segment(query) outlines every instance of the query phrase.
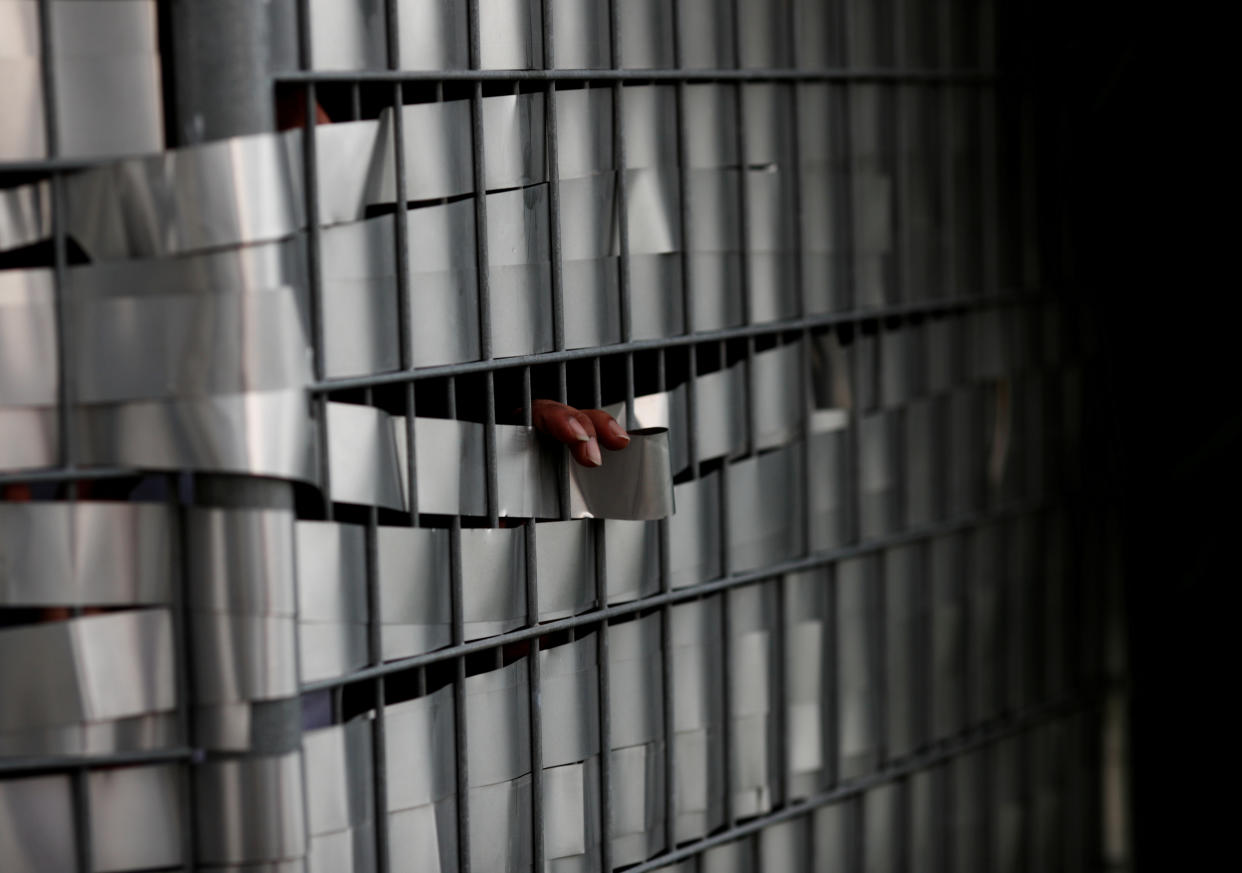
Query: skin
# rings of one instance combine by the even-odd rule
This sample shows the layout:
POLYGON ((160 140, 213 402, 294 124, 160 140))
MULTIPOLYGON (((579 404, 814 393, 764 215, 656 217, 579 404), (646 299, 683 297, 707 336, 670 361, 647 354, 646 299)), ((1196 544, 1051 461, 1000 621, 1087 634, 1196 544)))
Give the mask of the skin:
POLYGON ((532 423, 536 430, 564 443, 577 463, 587 467, 597 467, 603 465, 603 455, 599 448, 615 451, 623 449, 628 445, 630 438, 624 429, 607 413, 599 409, 581 410, 553 400, 540 399, 533 401, 531 413, 532 423))
MULTIPOLYGON (((536 430, 565 444, 576 462, 586 467, 602 466, 604 458, 601 448, 613 451, 624 449, 631 440, 626 432, 609 414, 597 409, 581 410, 553 400, 539 399, 532 402, 531 421, 536 430)), ((283 130, 306 126, 306 97, 304 89, 296 88, 285 92, 278 97, 276 108, 278 126, 283 130)), ((331 124, 332 120, 321 105, 316 104, 316 124, 331 124)))

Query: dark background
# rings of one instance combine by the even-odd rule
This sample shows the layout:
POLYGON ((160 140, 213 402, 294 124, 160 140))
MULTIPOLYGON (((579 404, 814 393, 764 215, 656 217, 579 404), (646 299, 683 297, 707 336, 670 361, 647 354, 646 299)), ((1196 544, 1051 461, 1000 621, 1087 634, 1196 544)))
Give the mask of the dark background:
POLYGON ((1230 709, 1236 683, 1225 654, 1232 588, 1238 579, 1239 458, 1242 440, 1233 298, 1238 292, 1237 277, 1223 266, 1234 245, 1233 161, 1225 135, 1231 100, 1223 92, 1224 25, 1205 16, 1188 23, 1168 5, 1104 2, 1039 7, 1028 21, 1039 50, 1029 57, 1038 76, 1045 132, 1056 132, 1045 145, 1059 179, 1073 258, 1068 287, 1091 301, 1103 362, 1093 403, 1105 404, 1106 431, 1094 448, 1096 476, 1121 505, 1133 683, 1132 742, 1135 870, 1205 870, 1199 864, 1220 859, 1234 773, 1230 709))

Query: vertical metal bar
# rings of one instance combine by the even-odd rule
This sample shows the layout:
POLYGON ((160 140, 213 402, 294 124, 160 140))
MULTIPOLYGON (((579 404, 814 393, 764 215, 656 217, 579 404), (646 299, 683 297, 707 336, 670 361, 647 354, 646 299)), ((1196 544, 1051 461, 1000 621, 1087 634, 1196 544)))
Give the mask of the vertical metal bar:
POLYGON ((790 636, 786 605, 787 576, 781 576, 763 584, 771 585, 773 590, 775 631, 771 657, 773 699, 769 704, 773 715, 771 727, 776 765, 772 791, 773 804, 779 806, 789 802, 790 792, 788 788, 792 772, 792 766, 788 738, 788 712, 790 696, 789 678, 787 668, 787 647, 790 636))
MULTIPOLYGON (((742 323, 748 325, 754 322, 750 264, 750 249, 751 241, 748 179, 749 167, 746 132, 744 85, 739 82, 732 87, 737 123, 735 131, 735 146, 738 160, 737 183, 739 217, 738 228, 738 242, 740 281, 742 297, 742 323)), ((749 457, 756 453, 755 386, 754 360, 755 346, 753 335, 748 334, 745 341, 746 347, 744 368, 746 373, 746 431, 745 455, 749 457)), ((730 13, 732 17, 732 50, 734 67, 742 67, 741 37, 742 23, 741 0, 730 0, 730 13)), ((725 367, 724 348, 720 366, 725 367)))
POLYGON ((192 650, 188 617, 190 556, 187 551, 187 530, 186 507, 179 502, 177 474, 168 474, 169 506, 176 518, 176 535, 171 542, 178 583, 172 586, 173 600, 172 606, 174 629, 176 667, 178 732, 184 745, 193 750, 194 757, 183 767, 178 799, 182 842, 182 865, 187 873, 195 873, 197 852, 196 838, 195 787, 197 756, 196 732, 192 715, 192 702, 196 699, 191 660, 192 650))
POLYGON ((954 828, 955 822, 955 795, 953 781, 952 760, 938 764, 932 771, 933 789, 932 832, 941 835, 939 857, 936 859, 940 873, 948 873, 956 868, 954 863, 960 850, 956 845, 954 828))
MULTIPOLYGON (((393 116, 394 181, 395 188, 394 239, 396 250, 397 296, 397 321, 400 365, 402 369, 413 369, 417 363, 411 323, 414 315, 408 239, 408 220, 405 164, 404 89, 402 82, 394 82, 392 86, 391 105, 393 116)), ((414 393, 414 381, 406 382, 406 400, 405 433, 408 460, 406 490, 411 524, 417 526, 418 518, 416 428, 414 393)), ((385 0, 388 67, 392 70, 401 70, 399 28, 399 0, 385 0)), ((358 87, 355 82, 354 94, 357 99, 358 87)))
MULTIPOLYGON (((454 674, 453 682, 454 702, 454 735, 456 758, 455 774, 458 869, 462 873, 470 873, 471 869, 467 726, 466 675, 464 655, 453 658, 454 674)), ((450 521, 450 598, 451 642, 455 647, 464 643, 464 593, 462 567, 461 516, 453 515, 450 521)), ((447 411, 449 419, 457 418, 455 377, 446 379, 447 411)))
MULTIPOLYGON (((553 348, 557 351, 565 349, 564 322, 563 267, 562 259, 559 148, 556 81, 548 81, 545 90, 545 150, 548 170, 550 269, 551 281, 553 348)), ((555 39, 552 10, 552 0, 541 0, 542 12, 544 66, 549 70, 555 67, 554 49, 555 39)))
POLYGON ((932 630, 933 624, 932 599, 930 591, 931 579, 927 568, 931 566, 931 540, 923 539, 911 546, 918 557, 912 568, 916 575, 915 588, 917 601, 915 612, 917 623, 912 647, 914 654, 912 678, 914 683, 913 715, 914 727, 914 749, 926 749, 932 736, 933 642, 932 630))
MULTIPOLYGON (((57 420, 60 433, 59 459, 63 467, 71 469, 75 463, 75 446, 72 410, 75 397, 75 380, 73 314, 66 298, 66 259, 65 200, 62 175, 54 170, 51 175, 54 300, 57 344, 56 358, 59 371, 57 420)), ((54 12, 51 0, 40 0, 38 7, 41 82, 43 90, 44 123, 47 155, 53 159, 60 156, 54 12)), ((84 873, 94 870, 88 768, 83 764, 74 767, 70 773, 77 868, 84 873)), ((77 487, 67 482, 67 500, 76 501, 77 487)), ((81 614, 81 607, 75 606, 70 613, 75 617, 81 614)))
POLYGON ((979 749, 976 753, 978 761, 975 791, 976 792, 975 813, 979 821, 977 838, 979 844, 976 849, 976 856, 980 862, 982 870, 997 870, 997 864, 993 849, 994 845, 995 809, 993 790, 994 781, 992 777, 999 747, 998 743, 994 741, 979 749))
MULTIPOLYGON (((486 171, 481 81, 475 80, 470 98, 472 134, 472 154, 475 214, 477 281, 480 341, 480 358, 486 362, 493 359, 486 193, 486 171)), ((484 374, 486 411, 485 432, 485 464, 487 515, 490 527, 498 526, 497 470, 494 371, 488 369, 484 374)), ((479 69, 481 62, 479 0, 467 0, 467 17, 470 69, 479 69)))
POLYGON ((913 824, 911 779, 907 775, 893 783, 896 794, 896 807, 894 819, 894 831, 896 847, 893 869, 895 873, 910 873, 914 870, 911 833, 913 824))
MULTIPOLYGON (((550 269, 551 283, 553 346, 556 351, 565 350, 563 267, 561 220, 557 83, 549 80, 545 90, 545 150, 548 168, 550 269)), ((547 69, 555 68, 555 34, 551 0, 541 0, 544 64, 547 69)), ((569 518, 569 457, 561 459, 558 472, 558 496, 561 520, 569 518)), ((564 360, 557 363, 558 387, 557 401, 567 403, 567 369, 564 360)))
POLYGON ((826 564, 823 571, 825 584, 823 595, 824 613, 823 658, 824 668, 821 672, 821 697, 824 702, 822 748, 823 772, 823 786, 830 788, 835 787, 840 779, 840 702, 838 673, 841 653, 839 642, 841 636, 838 623, 837 564, 826 564))
MULTIPOLYGON (((315 82, 311 81, 305 84, 305 117, 302 136, 307 234, 307 279, 314 376, 318 382, 324 379, 324 329, 321 304, 322 290, 316 138, 317 103, 315 82)), ((319 395, 315 400, 319 446, 319 471, 324 517, 330 521, 333 517, 328 450, 327 395, 319 395)), ((313 65, 310 25, 310 0, 298 0, 298 39, 301 68, 309 71, 313 65)))
MULTIPOLYGON (((597 640, 597 652, 600 762, 600 831, 601 835, 600 856, 600 870, 611 870, 613 866, 612 855, 611 740, 610 701, 609 625, 606 620, 600 622, 597 640)), ((602 520, 594 520, 600 535, 596 550, 596 565, 600 589, 606 590, 606 562, 604 556, 604 524, 602 520)))
POLYGON ((962 650, 962 666, 960 708, 957 723, 965 729, 972 729, 976 726, 972 718, 975 707, 975 679, 981 667, 973 637, 975 621, 973 610, 975 596, 974 571, 974 553, 973 536, 977 536, 977 527, 968 533, 960 532, 952 535, 958 540, 957 553, 959 557, 954 582, 955 593, 961 617, 960 633, 962 650))
MULTIPOLYGON (((620 338, 622 343, 628 343, 632 338, 632 318, 630 256, 628 228, 628 192, 626 168, 624 95, 622 83, 616 80, 613 85, 613 149, 617 183, 615 187, 617 194, 617 220, 619 244, 618 263, 620 338)), ((617 0, 608 0, 611 68, 620 70, 623 65, 623 52, 620 8, 617 0)), ((627 422, 633 422, 634 378, 633 352, 626 351, 625 356, 625 403, 627 422)))
MULTIPOLYGON (((857 311, 858 296, 855 284, 853 226, 853 191, 855 172, 852 143, 851 85, 841 84, 838 99, 830 107, 836 111, 837 151, 843 176, 833 228, 838 238, 834 241, 840 254, 837 270, 842 297, 857 311)), ((861 469, 860 462, 861 434, 859 390, 861 384, 859 344, 861 324, 854 324, 851 350, 845 357, 849 362, 850 406, 845 437, 846 448, 844 502, 847 509, 845 513, 845 542, 859 542, 861 535, 861 469)), ((837 3, 836 31, 843 36, 850 33, 849 3, 837 3)), ((851 69, 854 65, 845 43, 840 46, 840 55, 851 69)))
MULTIPOLYGON (((58 371, 58 426, 60 433, 59 461, 63 467, 72 468, 75 463, 74 431, 71 412, 76 394, 73 356, 74 338, 72 313, 66 298, 66 260, 65 198, 62 173, 53 170, 49 179, 52 202, 53 275, 57 347, 56 356, 58 371)), ((39 0, 38 8, 41 87, 43 91, 44 127, 47 155, 53 159, 60 156, 60 142, 53 5, 51 0, 39 0)), ((71 489, 70 498, 76 493, 71 489)))
MULTIPOLYGON (((377 873, 387 873, 390 867, 388 830, 387 797, 385 679, 383 675, 374 677, 373 686, 372 752, 374 819, 374 833, 377 873)), ((368 609, 368 663, 373 666, 383 663, 382 631, 380 619, 380 599, 378 577, 378 508, 369 506, 365 534, 365 580, 368 609)), ((373 399, 369 388, 365 393, 366 405, 371 406, 373 399)))
POLYGON ((733 721, 733 702, 731 652, 732 627, 729 589, 712 596, 719 597, 721 614, 720 627, 718 628, 721 650, 720 658, 723 720, 722 741, 722 781, 724 788, 725 827, 732 829, 736 823, 734 807, 736 776, 733 757, 736 743, 733 721))
MULTIPOLYGON (((660 609, 661 694, 663 741, 664 795, 663 819, 665 838, 665 850, 671 851, 676 843, 676 761, 674 703, 675 697, 673 655, 672 606, 665 602, 660 609)), ((660 593, 672 591, 669 548, 669 520, 665 518, 658 521, 658 550, 660 593)), ((665 353, 662 348, 657 354, 657 375, 656 391, 666 391, 666 369, 665 353)))
MULTIPOLYGON (((802 86, 791 83, 784 92, 789 102, 789 123, 790 145, 787 154, 791 165, 792 185, 790 190, 795 226, 793 249, 794 278, 798 294, 798 314, 804 318, 811 315, 810 294, 804 270, 804 254, 806 249, 803 192, 803 174, 801 140, 802 135, 799 90, 802 86)), ((801 434, 802 475, 801 479, 803 513, 801 517, 803 553, 809 555, 814 551, 813 546, 811 507, 812 486, 811 477, 811 420, 814 409, 814 401, 811 388, 812 370, 811 353, 812 335, 810 329, 804 329, 800 336, 799 370, 802 423, 801 434)), ((797 38, 798 24, 795 4, 791 2, 785 4, 786 14, 784 22, 791 68, 798 69, 797 38)), ((790 773, 787 760, 785 773, 790 773)))
MULTIPOLYGON (((684 333, 689 336, 695 332, 694 304, 692 291, 694 274, 693 253, 689 248, 693 216, 689 195, 688 127, 685 108, 687 83, 683 78, 676 81, 676 122, 679 210, 682 258, 682 302, 684 333)), ((697 417, 697 369, 696 346, 687 345, 688 366, 686 388, 687 461, 693 476, 697 478, 699 474, 699 458, 696 421, 697 417)), ((673 26, 672 41, 674 66, 679 69, 683 67, 684 27, 682 0, 673 0, 673 26)))
POLYGON ((850 871, 865 871, 865 839, 864 804, 865 794, 859 794, 844 800, 846 853, 846 869, 850 871))
MULTIPOLYGON (((601 822, 600 869, 606 871, 612 870, 611 773, 610 676, 609 653, 609 626, 606 619, 599 623, 597 635, 598 710, 600 762, 600 810, 601 822)), ((598 607, 602 608, 607 605, 607 573, 605 520, 592 518, 591 523, 595 540, 595 570, 597 587, 596 600, 598 607)), ((596 408, 602 406, 602 392, 600 358, 594 357, 593 362, 593 403, 596 408)))
POLYGON ((41 83, 43 91, 44 125, 47 156, 54 159, 60 156, 58 105, 58 96, 56 80, 53 0, 39 0, 38 7, 40 66, 41 83))
MULTIPOLYGON (((540 648, 542 640, 537 636, 530 638, 527 661, 530 722, 531 800, 532 845, 532 864, 534 870, 543 870, 545 865, 545 831, 542 772, 543 768, 542 747, 543 743, 540 648)), ((536 626, 539 622, 538 571, 537 552, 537 525, 533 517, 526 520, 524 525, 525 541, 526 600, 527 626, 536 626)), ((523 367, 523 404, 524 426, 532 427, 532 396, 530 367, 523 367)))
POLYGON ((868 592, 866 600, 868 631, 868 660, 873 679, 870 704, 873 719, 872 728, 875 739, 875 770, 882 770, 888 762, 887 699, 888 691, 885 622, 886 601, 885 592, 885 551, 879 550, 870 558, 867 579, 868 592))

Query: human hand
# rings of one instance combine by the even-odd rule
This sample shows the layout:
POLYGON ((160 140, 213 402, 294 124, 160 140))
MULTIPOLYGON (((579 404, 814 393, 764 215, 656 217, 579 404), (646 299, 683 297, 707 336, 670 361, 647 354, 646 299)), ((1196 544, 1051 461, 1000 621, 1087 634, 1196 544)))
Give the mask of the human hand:
POLYGON ((566 444, 577 463, 587 467, 599 467, 603 462, 600 445, 609 450, 620 450, 628 445, 630 438, 624 429, 607 413, 599 409, 581 410, 553 400, 539 399, 533 401, 531 412, 532 423, 537 430, 566 444))

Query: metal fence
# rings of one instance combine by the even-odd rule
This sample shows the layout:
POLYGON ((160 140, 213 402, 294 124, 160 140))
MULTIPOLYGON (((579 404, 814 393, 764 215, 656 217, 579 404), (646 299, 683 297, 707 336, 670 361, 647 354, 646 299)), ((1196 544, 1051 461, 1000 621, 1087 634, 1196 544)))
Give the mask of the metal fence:
POLYGON ((5 870, 989 870, 1098 869, 1124 861, 1124 645, 1110 511, 1090 496, 1083 408, 1094 364, 1079 305, 1056 291, 1055 205, 1039 200, 1045 168, 1031 113, 1019 22, 996 3, 508 0, 179 4, 0 2, 15 26, 0 38, 0 104, 37 111, 38 128, 5 121, 0 172, 0 642, 0 859, 5 870), (582 472, 530 431, 536 399, 609 410, 629 428, 667 427, 666 480, 641 479, 640 495, 675 512, 602 509, 583 497, 582 472), (127 35, 115 59, 101 48, 106 24, 127 35))

